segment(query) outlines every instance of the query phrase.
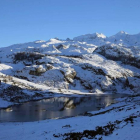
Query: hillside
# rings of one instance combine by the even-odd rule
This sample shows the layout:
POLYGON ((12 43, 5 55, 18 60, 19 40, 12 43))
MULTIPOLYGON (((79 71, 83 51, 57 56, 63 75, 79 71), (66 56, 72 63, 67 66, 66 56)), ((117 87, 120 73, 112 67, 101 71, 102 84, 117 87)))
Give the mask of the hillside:
POLYGON ((56 38, 45 41, 40 40, 32 42, 20 44, 17 44, 2 48, 0 48, 0 78, 1 82, 0 89, 0 98, 1 102, 0 107, 5 107, 13 103, 17 103, 32 100, 41 99, 50 96, 58 96, 66 94, 105 94, 107 93, 112 94, 119 93, 134 94, 138 94, 140 90, 140 34, 133 35, 129 35, 128 33, 122 31, 110 37, 106 37, 105 35, 99 33, 89 34, 84 35, 76 37, 72 39, 61 40, 56 38))

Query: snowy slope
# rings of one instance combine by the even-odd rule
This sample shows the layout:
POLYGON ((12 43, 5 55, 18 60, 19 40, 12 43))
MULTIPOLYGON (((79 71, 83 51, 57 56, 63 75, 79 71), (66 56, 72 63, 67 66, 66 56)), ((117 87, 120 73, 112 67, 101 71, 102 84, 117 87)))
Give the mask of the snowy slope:
POLYGON ((108 38, 108 41, 113 42, 116 44, 119 44, 129 46, 140 46, 140 32, 139 34, 131 35, 123 31, 121 31, 116 34, 108 38))
POLYGON ((72 40, 67 39, 67 40, 52 39, 45 41, 40 40, 28 43, 18 44, 3 48, 0 48, 0 78, 1 82, 0 89, 0 97, 5 100, 13 102, 17 102, 28 101, 26 100, 45 98, 43 97, 49 96, 49 93, 59 93, 71 94, 75 93, 82 94, 94 94, 117 93, 138 94, 140 90, 140 34, 134 35, 130 35, 124 32, 120 32, 115 35, 110 37, 106 37, 105 35, 97 33, 92 34, 88 34, 76 37, 72 40), (9 96, 9 91, 14 91, 10 94, 9 96))
POLYGON ((97 45, 99 46, 107 44, 115 44, 119 45, 132 46, 140 46, 140 33, 133 35, 131 35, 123 31, 121 31, 116 34, 109 37, 108 37, 101 33, 87 34, 83 35, 73 38, 74 41, 86 42, 87 43, 97 45))
POLYGON ((70 138, 73 140, 77 138, 78 139, 89 140, 89 139, 108 140, 139 140, 140 122, 140 97, 131 97, 127 98, 121 99, 122 101, 114 105, 112 105, 106 108, 101 110, 88 113, 83 116, 72 117, 72 118, 48 120, 32 122, 6 122, 0 123, 0 139, 3 140, 15 140, 19 139, 26 140, 28 139, 33 140, 37 139, 38 140, 43 140, 48 139, 55 140, 70 139, 70 138))
POLYGON ((83 35, 73 38, 74 41, 86 42, 90 44, 99 45, 101 45, 105 43, 107 37, 103 34, 101 33, 95 33, 93 34, 89 34, 83 35))

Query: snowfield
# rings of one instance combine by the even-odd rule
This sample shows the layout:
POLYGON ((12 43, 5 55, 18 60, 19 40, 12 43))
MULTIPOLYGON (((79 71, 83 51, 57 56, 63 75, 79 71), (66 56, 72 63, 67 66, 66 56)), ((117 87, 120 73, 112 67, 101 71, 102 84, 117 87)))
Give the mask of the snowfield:
POLYGON ((31 139, 35 140, 44 139, 74 139, 76 135, 78 139, 83 139, 93 138, 112 140, 135 139, 139 138, 139 120, 140 118, 139 109, 140 77, 140 34, 130 35, 127 33, 122 31, 110 37, 106 37, 105 35, 98 33, 82 35, 71 39, 62 40, 57 38, 51 39, 47 41, 40 40, 21 44, 17 44, 2 48, 0 48, 0 108, 5 108, 12 105, 22 103, 28 101, 42 99, 48 97, 73 95, 77 94, 82 95, 89 94, 128 94, 132 96, 121 100, 116 104, 101 110, 98 112, 92 112, 85 116, 54 120, 47 120, 38 122, 18 123, 8 123, 0 122, 0 139, 4 140, 31 139))
POLYGON ((140 120, 140 97, 139 96, 135 97, 124 98, 118 103, 108 107, 99 111, 96 111, 85 114, 85 116, 81 116, 64 119, 48 120, 41 121, 35 122, 21 122, 23 123, 16 122, 0 123, 0 139, 5 140, 10 140, 8 139, 15 140, 20 139, 25 140, 29 139, 34 140, 46 140, 44 139, 53 140, 53 139, 60 140, 64 139, 69 140, 82 139, 86 140, 89 139, 118 140, 135 140, 133 139, 139 140, 140 120))

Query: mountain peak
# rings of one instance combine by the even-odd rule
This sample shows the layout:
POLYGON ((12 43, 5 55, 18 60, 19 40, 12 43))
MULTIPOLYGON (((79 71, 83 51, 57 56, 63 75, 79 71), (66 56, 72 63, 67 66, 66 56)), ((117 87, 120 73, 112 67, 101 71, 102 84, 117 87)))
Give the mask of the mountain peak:
POLYGON ((127 35, 128 33, 124 31, 120 31, 115 35, 127 35))
POLYGON ((75 38, 72 39, 76 41, 80 41, 93 40, 98 38, 103 39, 107 37, 103 34, 101 33, 96 33, 98 32, 91 34, 87 34, 75 37, 75 38))
POLYGON ((101 33, 97 33, 97 32, 92 35, 97 35, 95 36, 101 38, 105 38, 107 37, 103 34, 101 33))

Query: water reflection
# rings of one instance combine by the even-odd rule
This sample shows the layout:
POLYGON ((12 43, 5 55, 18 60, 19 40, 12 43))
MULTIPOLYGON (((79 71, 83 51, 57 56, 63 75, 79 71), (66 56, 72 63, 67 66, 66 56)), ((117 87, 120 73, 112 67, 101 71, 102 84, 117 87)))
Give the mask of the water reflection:
POLYGON ((0 110, 0 121, 18 121, 22 122, 29 121, 35 121, 47 119, 61 118, 64 117, 76 116, 80 114, 84 113, 88 111, 92 111, 97 110, 100 108, 106 107, 107 106, 115 102, 114 98, 119 97, 124 95, 93 95, 95 96, 77 97, 56 97, 48 99, 44 99, 39 101, 34 101, 25 103, 21 105, 17 105, 9 108, 0 110))

